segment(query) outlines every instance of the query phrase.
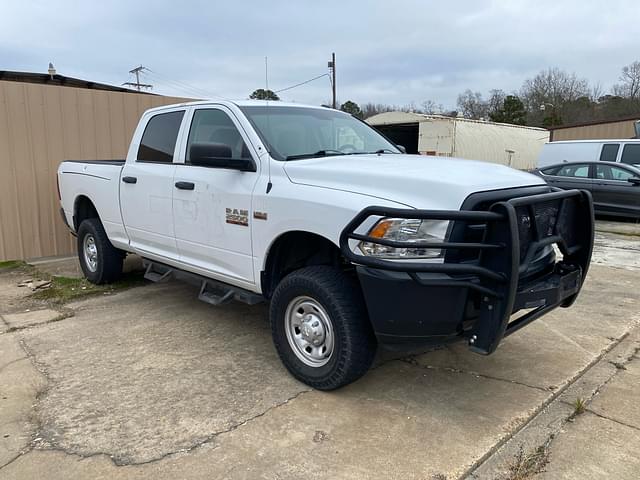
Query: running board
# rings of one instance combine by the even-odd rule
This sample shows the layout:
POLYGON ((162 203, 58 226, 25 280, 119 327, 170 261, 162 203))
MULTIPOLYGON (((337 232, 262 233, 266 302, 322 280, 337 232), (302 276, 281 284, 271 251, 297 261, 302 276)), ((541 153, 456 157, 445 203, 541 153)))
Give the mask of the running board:
POLYGON ((199 285, 200 289, 198 299, 204 302, 214 305, 222 305, 228 303, 233 300, 236 300, 250 305, 254 305, 265 301, 265 298, 259 294, 193 273, 178 269, 144 259, 143 264, 146 268, 144 278, 153 282, 163 282, 173 278, 184 281, 193 285, 199 285))

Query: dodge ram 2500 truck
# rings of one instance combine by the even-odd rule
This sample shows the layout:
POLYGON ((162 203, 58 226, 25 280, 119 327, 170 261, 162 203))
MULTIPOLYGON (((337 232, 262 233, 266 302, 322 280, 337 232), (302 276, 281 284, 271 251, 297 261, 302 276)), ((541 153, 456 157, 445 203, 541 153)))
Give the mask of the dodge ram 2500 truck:
POLYGON ((113 282, 121 275, 124 255, 134 253, 143 258, 149 280, 180 278, 200 284, 200 299, 218 305, 234 299, 252 303, 269 301, 272 337, 281 360, 294 377, 318 389, 334 389, 360 378, 370 367, 378 345, 396 349, 412 349, 464 339, 475 353, 492 354, 502 339, 555 308, 570 306, 578 295, 589 266, 593 241, 593 207, 588 191, 556 191, 538 177, 495 164, 449 158, 408 155, 362 121, 333 109, 275 102, 192 102, 145 111, 133 136, 125 161, 63 161, 57 171, 63 218, 77 238, 78 255, 84 274, 93 283, 113 282))

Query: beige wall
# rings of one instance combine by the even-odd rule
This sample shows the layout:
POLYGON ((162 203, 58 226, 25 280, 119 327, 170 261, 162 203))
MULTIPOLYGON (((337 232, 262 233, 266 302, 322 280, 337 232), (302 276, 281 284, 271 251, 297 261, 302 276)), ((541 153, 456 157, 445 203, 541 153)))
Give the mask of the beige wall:
POLYGON ((66 159, 85 159, 94 160, 124 158, 132 135, 141 113, 151 107, 180 102, 186 99, 141 94, 104 91, 4 81, 0 81, 0 260, 20 259, 67 254, 75 252, 74 240, 61 220, 56 189, 56 173, 59 163, 66 159))
POLYGON ((608 139, 627 139, 635 137, 634 120, 598 124, 557 129, 553 131, 552 137, 552 141, 571 140, 608 139))

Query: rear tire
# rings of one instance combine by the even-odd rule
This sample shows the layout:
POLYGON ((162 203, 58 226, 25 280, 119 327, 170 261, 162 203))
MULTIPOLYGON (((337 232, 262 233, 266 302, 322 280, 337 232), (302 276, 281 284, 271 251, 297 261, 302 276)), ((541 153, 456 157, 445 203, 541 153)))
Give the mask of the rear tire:
POLYGON ((110 283, 116 281, 122 277, 123 261, 125 254, 122 250, 116 249, 109 240, 99 219, 97 218, 91 218, 82 221, 78 229, 77 236, 77 242, 78 254, 80 265, 85 276, 91 283, 98 284, 110 283))
POLYGON ((326 266, 309 266, 293 272, 284 278, 277 286, 271 300, 270 317, 273 340, 282 362, 294 377, 312 387, 321 390, 332 390, 355 381, 367 372, 374 358, 376 350, 376 340, 370 325, 363 297, 357 281, 337 268, 326 266))

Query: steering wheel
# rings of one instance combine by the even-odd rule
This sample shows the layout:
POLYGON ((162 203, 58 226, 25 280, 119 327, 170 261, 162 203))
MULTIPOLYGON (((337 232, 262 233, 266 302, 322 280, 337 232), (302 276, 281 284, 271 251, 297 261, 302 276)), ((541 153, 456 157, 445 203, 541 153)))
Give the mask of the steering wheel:
POLYGON ((358 149, 352 144, 344 144, 338 148, 339 151, 343 153, 352 153, 356 151, 358 149))

